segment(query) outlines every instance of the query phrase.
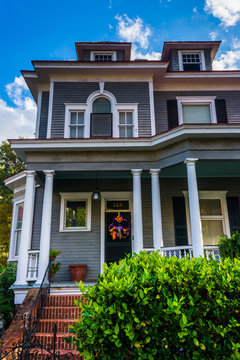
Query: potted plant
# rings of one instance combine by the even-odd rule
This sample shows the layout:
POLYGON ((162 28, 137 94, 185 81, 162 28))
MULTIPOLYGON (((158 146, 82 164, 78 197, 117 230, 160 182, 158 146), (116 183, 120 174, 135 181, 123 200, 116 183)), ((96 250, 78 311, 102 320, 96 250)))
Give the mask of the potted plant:
POLYGON ((58 262, 57 264, 53 263, 51 265, 51 269, 50 276, 53 277, 56 273, 57 272, 60 270, 61 264, 58 262))
POLYGON ((51 259, 51 261, 54 261, 56 258, 61 252, 61 250, 57 249, 50 249, 49 256, 51 259))
POLYGON ((73 265, 69 265, 70 273, 72 281, 76 282, 83 281, 87 270, 87 265, 85 264, 75 264, 73 265))

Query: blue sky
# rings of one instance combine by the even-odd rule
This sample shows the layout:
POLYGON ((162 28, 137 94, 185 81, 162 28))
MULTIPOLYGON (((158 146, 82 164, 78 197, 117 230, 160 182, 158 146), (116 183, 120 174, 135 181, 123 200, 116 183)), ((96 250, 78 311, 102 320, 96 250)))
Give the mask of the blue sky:
POLYGON ((32 70, 31 60, 65 60, 76 59, 74 41, 133 41, 133 56, 139 58, 144 57, 156 59, 160 57, 164 41, 191 40, 223 40, 218 56, 214 65, 216 69, 235 69, 240 68, 240 0, 184 0, 151 0, 147 1, 123 0, 91 0, 87 1, 75 0, 64 1, 60 0, 42 0, 38 2, 27 0, 0 0, 1 9, 0 22, 0 31, 2 35, 0 64, 1 62, 0 91, 0 140, 21 136, 29 137, 33 135, 33 131, 36 110, 33 102, 20 75, 20 69, 32 70))

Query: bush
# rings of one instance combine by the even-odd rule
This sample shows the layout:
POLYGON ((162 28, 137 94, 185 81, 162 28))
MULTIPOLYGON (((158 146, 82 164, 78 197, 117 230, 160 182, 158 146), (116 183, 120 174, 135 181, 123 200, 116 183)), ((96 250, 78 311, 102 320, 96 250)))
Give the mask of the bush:
POLYGON ((231 237, 229 237, 226 235, 223 236, 225 237, 220 237, 220 240, 218 244, 219 248, 220 255, 222 259, 228 258, 232 259, 236 258, 240 259, 240 235, 238 231, 234 232, 231 237))
POLYGON ((212 259, 208 261, 202 258, 178 260, 176 257, 168 258, 160 256, 158 252, 150 253, 142 251, 140 255, 129 256, 117 264, 105 265, 104 274, 100 275, 96 285, 91 288, 84 288, 83 283, 78 283, 83 295, 84 301, 75 302, 82 309, 81 318, 70 330, 76 337, 72 339, 80 353, 86 360, 98 358, 103 360, 144 359, 156 360, 161 359, 212 359, 216 360, 233 359, 240 359, 239 345, 240 323, 239 303, 240 299, 240 260, 227 260, 219 264, 212 259))
POLYGON ((12 320, 15 313, 14 298, 14 294, 12 290, 9 290, 9 287, 15 282, 16 276, 16 265, 12 263, 10 263, 0 269, 0 322, 4 325, 5 329, 9 326, 12 320))

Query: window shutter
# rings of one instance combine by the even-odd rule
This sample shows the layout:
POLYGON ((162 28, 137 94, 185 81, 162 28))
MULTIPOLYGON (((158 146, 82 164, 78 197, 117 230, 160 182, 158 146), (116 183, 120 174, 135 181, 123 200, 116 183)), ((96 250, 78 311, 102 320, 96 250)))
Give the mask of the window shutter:
POLYGON ((173 208, 174 216, 175 236, 175 245, 177 246, 188 245, 187 225, 186 216, 185 200, 184 197, 173 197, 173 208))
POLYGON ((216 111, 217 119, 217 123, 228 123, 226 107, 226 104, 225 99, 216 99, 215 101, 216 111))
POLYGON ((92 113, 91 116, 91 137, 94 138, 105 137, 103 138, 112 137, 112 114, 110 113, 105 114, 103 113, 92 113))
POLYGON ((239 231, 240 233, 240 198, 238 197, 227 197, 227 203, 229 219, 230 226, 230 230, 231 234, 236 231, 239 231))
POLYGON ((167 104, 168 120, 168 126, 169 130, 178 126, 179 125, 178 120, 178 115, 177 100, 167 100, 167 104))

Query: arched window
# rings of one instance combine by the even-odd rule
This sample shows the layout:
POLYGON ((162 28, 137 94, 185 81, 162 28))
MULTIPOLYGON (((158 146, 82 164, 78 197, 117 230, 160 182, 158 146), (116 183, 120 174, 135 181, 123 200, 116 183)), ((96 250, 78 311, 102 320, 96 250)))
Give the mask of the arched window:
POLYGON ((95 113, 111 113, 111 104, 109 100, 107 98, 103 97, 98 97, 93 103, 92 112, 95 113))
POLYGON ((92 106, 91 123, 91 137, 94 138, 98 138, 102 137, 106 138, 108 137, 112 137, 112 121, 111 104, 110 102, 107 98, 103 97, 99 97, 93 102, 92 106))

